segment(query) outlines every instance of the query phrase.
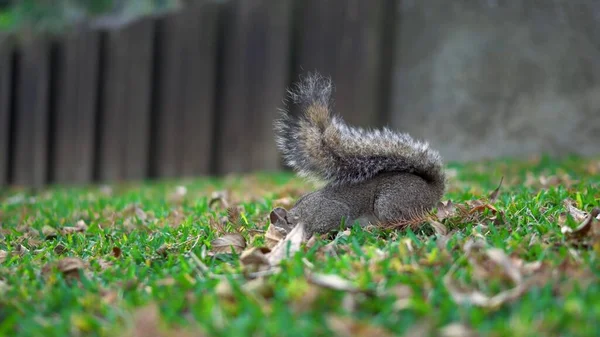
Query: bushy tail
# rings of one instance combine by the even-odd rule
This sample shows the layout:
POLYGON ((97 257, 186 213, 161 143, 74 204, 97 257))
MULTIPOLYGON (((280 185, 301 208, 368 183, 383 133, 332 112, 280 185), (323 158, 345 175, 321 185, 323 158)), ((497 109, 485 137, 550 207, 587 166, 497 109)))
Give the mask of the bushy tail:
POLYGON ((276 143, 285 160, 299 175, 316 177, 327 180, 331 184, 351 184, 369 179, 380 173, 387 172, 406 172, 416 174, 433 183, 444 183, 444 175, 442 161, 438 152, 430 148, 427 143, 415 140, 407 134, 395 132, 387 128, 379 130, 366 130, 361 128, 348 126, 341 118, 332 114, 331 107, 332 82, 318 74, 308 74, 288 92, 293 104, 300 105, 301 115, 297 118, 292 117, 285 111, 281 111, 281 117, 275 121, 276 143))

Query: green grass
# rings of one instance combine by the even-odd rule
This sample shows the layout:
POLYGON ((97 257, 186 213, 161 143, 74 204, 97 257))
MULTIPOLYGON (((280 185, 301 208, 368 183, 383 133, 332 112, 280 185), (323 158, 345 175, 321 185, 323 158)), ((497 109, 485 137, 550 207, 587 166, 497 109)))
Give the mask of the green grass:
MULTIPOLYGON (((558 161, 544 158, 531 162, 501 161, 451 166, 450 186, 444 200, 463 203, 485 198, 504 180, 494 207, 504 215, 495 221, 489 209, 470 219, 460 216, 442 221, 449 231, 448 237, 438 237, 427 223, 413 230, 389 230, 354 227, 348 231, 321 238, 312 247, 305 248, 282 262, 280 272, 250 281, 244 277, 245 269, 237 253, 211 254, 211 242, 226 232, 239 232, 246 238, 248 247, 265 245, 263 230, 267 231, 269 210, 290 198, 294 199, 316 187, 290 174, 260 174, 216 180, 203 179, 100 187, 54 187, 34 194, 23 190, 3 190, 0 195, 0 250, 6 253, 0 266, 0 336, 122 336, 159 326, 166 336, 182 336, 183 330, 217 336, 330 336, 347 328, 355 329, 355 335, 398 335, 428 331, 436 336, 453 328, 471 329, 485 336, 594 336, 600 312, 599 247, 598 233, 574 241, 561 233, 561 225, 576 227, 579 223, 570 216, 560 216, 567 211, 564 201, 571 198, 579 209, 590 212, 600 202, 600 162, 571 158, 558 161), (513 301, 492 308, 455 302, 443 278, 455 264, 454 281, 492 295, 512 286, 497 264, 472 265, 466 260, 464 244, 476 239, 523 263, 542 262, 541 267, 525 277, 532 285, 513 301), (360 289, 356 292, 331 289, 307 281, 306 272, 338 275, 360 289), (227 202, 244 209, 237 217, 217 201, 209 207, 212 192, 228 190, 227 202), (88 265, 69 273, 55 266, 58 261, 67 257, 77 257, 88 265), (83 232, 63 233, 64 226, 75 226, 82 219, 88 227, 83 232), (336 254, 324 254, 324 245, 332 242, 336 254), (177 186, 185 186, 188 193, 176 195, 177 186), (491 274, 476 277, 484 269, 491 274)), ((484 258, 483 251, 472 253, 474 258, 484 258)))
POLYGON ((93 20, 96 16, 106 15, 132 17, 137 17, 169 9, 175 8, 180 3, 176 0, 129 0, 125 1, 105 0, 20 0, 0 9, 0 32, 13 32, 23 30, 28 30, 39 32, 61 33, 71 28, 73 24, 85 20, 93 20))

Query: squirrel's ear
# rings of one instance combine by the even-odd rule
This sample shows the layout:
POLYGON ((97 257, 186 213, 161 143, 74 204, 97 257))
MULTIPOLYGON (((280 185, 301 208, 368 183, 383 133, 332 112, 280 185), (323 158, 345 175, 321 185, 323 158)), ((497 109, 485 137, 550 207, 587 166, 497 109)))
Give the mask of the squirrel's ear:
POLYGON ((273 224, 277 222, 278 220, 283 221, 285 222, 283 223, 287 223, 287 210, 281 207, 276 207, 278 208, 273 209, 269 216, 270 218, 270 222, 273 224))

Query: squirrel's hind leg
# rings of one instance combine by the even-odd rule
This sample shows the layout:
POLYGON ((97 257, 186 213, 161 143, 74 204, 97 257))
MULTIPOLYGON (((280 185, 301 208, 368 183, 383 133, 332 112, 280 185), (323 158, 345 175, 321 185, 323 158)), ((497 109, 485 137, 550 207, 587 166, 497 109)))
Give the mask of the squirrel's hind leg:
POLYGON ((433 208, 442 196, 443 189, 427 182, 420 177, 410 174, 401 174, 387 177, 380 184, 373 205, 373 211, 375 215, 381 223, 387 223, 401 221, 408 221, 420 217, 426 212, 433 208))

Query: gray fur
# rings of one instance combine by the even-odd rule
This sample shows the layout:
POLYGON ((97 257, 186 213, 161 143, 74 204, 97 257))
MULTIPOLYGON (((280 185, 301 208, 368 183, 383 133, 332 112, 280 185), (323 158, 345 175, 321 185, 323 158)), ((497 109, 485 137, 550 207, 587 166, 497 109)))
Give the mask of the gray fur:
POLYGON ((277 144, 287 163, 303 176, 323 178, 329 182, 324 188, 301 197, 289 212, 281 213, 279 217, 294 226, 299 222, 305 222, 308 234, 329 232, 339 228, 344 219, 347 227, 356 221, 363 225, 369 222, 381 222, 386 223, 409 219, 435 206, 445 193, 445 178, 442 161, 438 152, 430 148, 427 143, 414 140, 408 134, 395 132, 386 128, 379 130, 368 130, 347 126, 340 117, 331 114, 331 81, 317 74, 309 74, 288 93, 292 102, 300 106, 303 114, 297 118, 293 118, 283 111, 275 126, 277 144))
MULTIPOLYGON (((441 155, 430 147, 428 143, 416 140, 406 133, 395 132, 387 128, 379 130, 368 130, 361 128, 348 126, 341 117, 329 113, 330 122, 329 126, 341 139, 339 145, 329 142, 323 137, 314 142, 303 141, 301 135, 311 132, 325 133, 327 129, 321 129, 304 114, 295 119, 282 109, 280 119, 275 122, 276 143, 287 164, 297 171, 299 175, 307 177, 316 177, 327 180, 331 185, 341 185, 361 182, 370 179, 380 173, 389 172, 402 172, 413 173, 422 177, 428 181, 442 182, 445 180, 441 155), (310 154, 308 149, 319 148, 324 156, 316 157, 310 154), (306 130, 307 126, 314 130, 306 130), (305 122, 302 128, 301 121, 305 122)), ((313 105, 320 105, 331 109, 331 99, 332 87, 331 80, 318 74, 308 74, 288 92, 292 102, 300 106, 303 112, 313 105)))

